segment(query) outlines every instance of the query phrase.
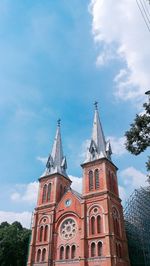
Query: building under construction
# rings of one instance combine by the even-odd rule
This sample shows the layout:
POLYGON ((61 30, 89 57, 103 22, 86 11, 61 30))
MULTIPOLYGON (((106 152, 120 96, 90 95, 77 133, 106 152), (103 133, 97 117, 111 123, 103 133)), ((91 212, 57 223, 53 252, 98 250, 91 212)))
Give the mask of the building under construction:
POLYGON ((129 254, 131 265, 132 266, 149 266, 150 264, 150 186, 146 187, 141 187, 140 189, 136 189, 130 197, 127 202, 125 208, 125 223, 126 231, 128 242, 129 254))

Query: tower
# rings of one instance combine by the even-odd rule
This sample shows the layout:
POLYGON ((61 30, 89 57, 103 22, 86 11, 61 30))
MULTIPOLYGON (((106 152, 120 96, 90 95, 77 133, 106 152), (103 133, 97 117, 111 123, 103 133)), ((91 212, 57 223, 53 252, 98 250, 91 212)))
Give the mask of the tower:
POLYGON ((51 153, 48 159, 45 172, 39 179, 39 190, 37 206, 34 213, 34 217, 28 262, 28 266, 61 266, 73 264, 75 266, 115 266, 130 266, 128 255, 127 244, 124 225, 122 206, 118 191, 117 172, 117 168, 113 163, 111 159, 112 152, 110 143, 106 142, 99 116, 98 108, 96 102, 91 142, 84 163, 81 165, 83 169, 83 174, 82 195, 71 188, 71 181, 66 172, 67 166, 66 159, 63 154, 60 127, 60 121, 58 121, 56 135, 51 153))
POLYGON ((87 265, 98 265, 111 266, 115 265, 120 266, 125 266, 130 265, 128 255, 128 251, 124 225, 123 212, 121 201, 119 197, 117 175, 117 168, 111 160, 111 156, 112 152, 110 142, 105 140, 103 131, 98 112, 97 103, 95 103, 95 110, 92 134, 89 150, 88 148, 86 159, 82 165, 83 171, 83 191, 82 196, 85 201, 86 211, 86 238, 85 253, 88 258, 87 261, 88 261, 87 265))
POLYGON ((58 203, 61 199, 63 195, 71 185, 71 181, 67 175, 66 171, 67 167, 66 159, 63 154, 61 135, 60 126, 60 120, 58 120, 56 134, 53 145, 52 151, 48 158, 46 165, 46 169, 43 174, 39 179, 39 189, 37 205, 35 209, 32 230, 32 234, 29 253, 28 261, 27 265, 54 265, 50 262, 52 261, 53 238, 53 234, 55 218, 55 210, 58 203), (43 262, 43 264, 40 263, 43 262))

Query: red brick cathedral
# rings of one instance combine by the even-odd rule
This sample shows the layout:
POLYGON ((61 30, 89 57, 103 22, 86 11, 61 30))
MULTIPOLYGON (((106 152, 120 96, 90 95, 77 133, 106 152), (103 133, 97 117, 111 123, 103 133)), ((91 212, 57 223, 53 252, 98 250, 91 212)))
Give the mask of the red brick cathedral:
POLYGON ((127 243, 125 232, 122 206, 118 193, 117 168, 111 160, 112 153, 110 143, 105 140, 96 104, 95 109, 94 121, 91 140, 89 150, 88 148, 86 159, 82 165, 83 170, 82 189, 82 195, 70 188, 72 182, 66 172, 67 166, 66 159, 63 154, 60 127, 59 121, 51 154, 49 156, 44 174, 39 178, 39 190, 37 207, 35 208, 33 225, 32 230, 32 235, 28 260, 28 266, 63 266, 67 265, 82 266, 130 266, 128 254, 127 243))

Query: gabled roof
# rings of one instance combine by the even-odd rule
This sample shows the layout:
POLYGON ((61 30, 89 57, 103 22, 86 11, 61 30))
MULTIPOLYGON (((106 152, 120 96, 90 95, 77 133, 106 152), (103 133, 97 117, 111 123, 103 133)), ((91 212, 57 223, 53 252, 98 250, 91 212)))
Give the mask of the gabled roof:
POLYGON ((81 201, 83 199, 81 194, 78 192, 72 189, 71 188, 72 193, 81 201))

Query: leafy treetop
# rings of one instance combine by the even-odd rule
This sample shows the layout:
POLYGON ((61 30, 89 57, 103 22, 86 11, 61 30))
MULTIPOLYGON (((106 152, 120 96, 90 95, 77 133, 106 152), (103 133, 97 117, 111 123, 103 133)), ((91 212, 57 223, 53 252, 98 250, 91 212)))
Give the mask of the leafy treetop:
MULTIPOLYGON (((145 151, 149 146, 150 148, 150 96, 149 99, 148 103, 144 103, 143 105, 144 109, 144 114, 136 115, 136 116, 133 123, 129 126, 131 126, 129 130, 125 133, 126 139, 126 149, 133 154, 136 155, 140 154, 140 153, 145 151)), ((150 171, 150 157, 149 155, 146 165, 148 171, 150 171)))

